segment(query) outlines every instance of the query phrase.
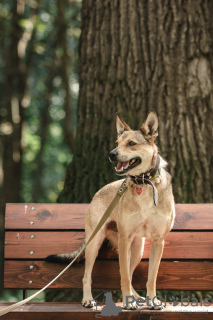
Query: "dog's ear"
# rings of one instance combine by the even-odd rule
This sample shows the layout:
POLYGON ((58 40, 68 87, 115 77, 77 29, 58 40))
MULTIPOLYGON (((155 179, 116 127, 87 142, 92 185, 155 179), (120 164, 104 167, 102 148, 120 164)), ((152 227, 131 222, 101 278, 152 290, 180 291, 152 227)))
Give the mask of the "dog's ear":
POLYGON ((116 113, 116 125, 118 136, 120 135, 125 131, 129 131, 131 130, 129 126, 122 120, 120 118, 118 113, 116 113))
POLYGON ((143 124, 140 129, 145 138, 151 142, 155 142, 154 141, 158 135, 158 118, 156 113, 153 109, 148 115, 147 119, 146 120, 143 124))

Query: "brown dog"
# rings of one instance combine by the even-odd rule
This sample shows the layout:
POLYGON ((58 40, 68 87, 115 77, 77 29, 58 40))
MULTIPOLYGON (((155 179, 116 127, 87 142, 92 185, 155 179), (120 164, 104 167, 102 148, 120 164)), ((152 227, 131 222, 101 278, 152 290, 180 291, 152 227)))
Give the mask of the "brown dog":
MULTIPOLYGON (((92 307, 94 303, 91 291, 91 276, 94 263, 101 245, 105 238, 109 239, 114 246, 116 246, 119 256, 119 260, 121 280, 121 285, 124 307, 128 309, 134 309, 137 307, 135 302, 131 303, 126 306, 126 296, 134 296, 136 300, 140 297, 131 285, 133 272, 142 258, 145 238, 152 238, 152 243, 150 253, 147 287, 147 296, 152 300, 156 295, 156 279, 164 245, 164 238, 172 228, 175 215, 175 208, 170 175, 165 170, 166 162, 159 156, 157 147, 154 141, 158 134, 158 119, 155 112, 151 111, 144 123, 138 131, 131 130, 129 126, 117 116, 116 122, 118 137, 116 143, 116 148, 109 153, 110 162, 117 162, 116 171, 118 175, 129 176, 127 183, 128 188, 104 225, 99 231, 92 242, 87 245, 85 252, 85 272, 83 280, 83 299, 82 304, 86 307, 92 307)), ((85 222, 86 240, 91 235, 97 224, 100 219, 100 215, 106 210, 116 193, 122 181, 122 179, 105 186, 95 194, 85 215, 85 222)), ((79 250, 70 254, 51 256, 50 261, 69 260, 75 256, 79 250)), ((162 308, 161 302, 156 297, 151 307, 157 309, 162 308)))

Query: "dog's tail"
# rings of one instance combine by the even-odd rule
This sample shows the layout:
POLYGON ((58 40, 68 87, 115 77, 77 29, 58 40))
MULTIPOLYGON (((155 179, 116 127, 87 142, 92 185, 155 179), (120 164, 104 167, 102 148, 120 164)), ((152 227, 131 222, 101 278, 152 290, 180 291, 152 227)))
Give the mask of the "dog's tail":
MULTIPOLYGON (((68 253, 62 254, 60 254, 50 255, 45 258, 45 261, 50 262, 60 263, 62 264, 66 263, 70 263, 78 254, 83 247, 86 241, 85 238, 83 242, 81 245, 76 251, 68 253)), ((85 254, 84 250, 80 255, 76 261, 79 262, 84 259, 85 255, 85 254)))

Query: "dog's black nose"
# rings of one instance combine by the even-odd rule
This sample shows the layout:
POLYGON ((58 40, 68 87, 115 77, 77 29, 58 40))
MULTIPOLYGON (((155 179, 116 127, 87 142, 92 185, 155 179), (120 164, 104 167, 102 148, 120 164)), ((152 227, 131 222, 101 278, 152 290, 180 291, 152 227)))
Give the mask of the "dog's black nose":
POLYGON ((109 157, 111 161, 115 161, 118 159, 116 159, 118 155, 119 154, 115 151, 111 151, 109 154, 109 157))

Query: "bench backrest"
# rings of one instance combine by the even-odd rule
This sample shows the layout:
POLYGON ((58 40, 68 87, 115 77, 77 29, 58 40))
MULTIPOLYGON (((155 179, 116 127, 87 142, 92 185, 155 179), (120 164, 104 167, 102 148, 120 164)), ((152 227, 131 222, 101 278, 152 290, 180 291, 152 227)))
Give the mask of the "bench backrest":
MULTIPOLYGON (((6 204, 5 231, 5 253, 4 288, 31 289, 40 289, 51 280, 62 270, 64 266, 45 262, 44 258, 50 254, 70 252, 76 250, 84 240, 84 212, 89 204, 6 204)), ((174 227, 165 240, 165 247, 158 275, 157 284, 157 289, 188 290, 213 290, 213 264, 212 260, 213 256, 213 204, 176 204, 176 218, 174 227)), ((118 258, 116 253, 108 246, 104 245, 101 249, 94 267, 92 288, 97 289, 120 289, 120 280, 118 258)), ((82 279, 84 271, 84 263, 76 263, 58 280, 50 288, 82 288, 82 279)), ((150 240, 146 240, 145 250, 142 262, 138 265, 133 278, 133 284, 136 289, 145 289, 147 278, 150 240)))

